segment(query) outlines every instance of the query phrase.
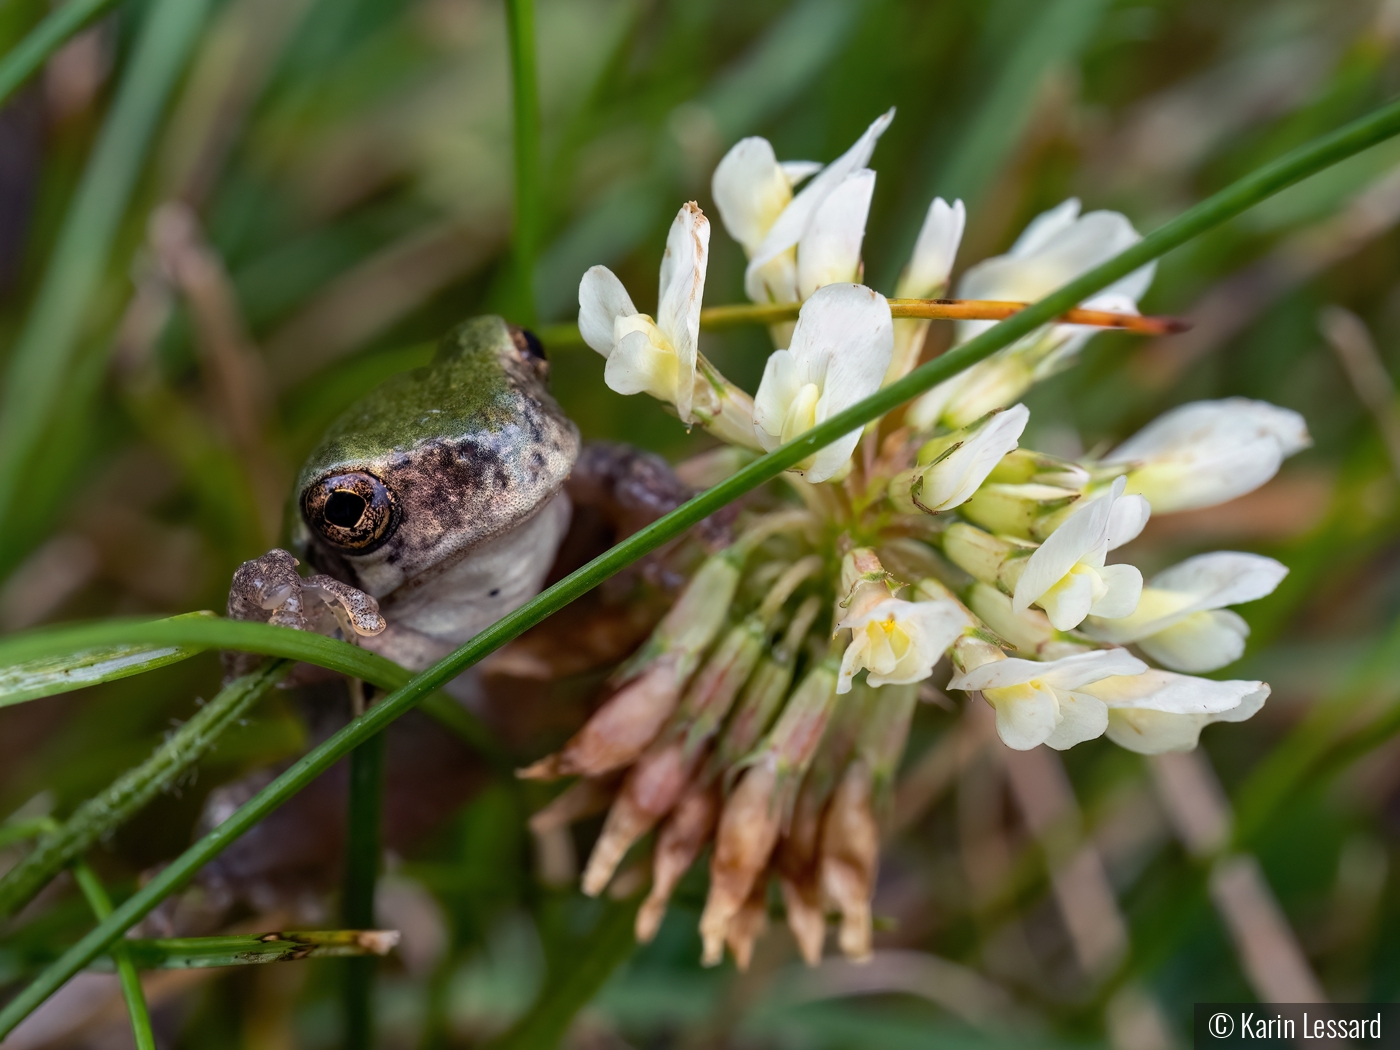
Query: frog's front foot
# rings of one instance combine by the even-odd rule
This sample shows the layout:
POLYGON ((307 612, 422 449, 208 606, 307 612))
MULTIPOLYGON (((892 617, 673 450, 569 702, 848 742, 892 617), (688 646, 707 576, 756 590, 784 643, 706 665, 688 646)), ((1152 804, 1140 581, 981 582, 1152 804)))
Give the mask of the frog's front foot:
MULTIPOLYGON (((227 610, 230 619, 263 622, 333 636, 337 634, 349 642, 360 636, 373 636, 385 631, 386 622, 379 612, 378 602, 368 594, 322 573, 304 578, 295 571, 299 561, 286 550, 275 549, 260 557, 243 563, 235 573, 230 588, 227 610)), ((258 660, 256 654, 226 653, 225 658, 226 669, 232 677, 248 672, 258 660)))

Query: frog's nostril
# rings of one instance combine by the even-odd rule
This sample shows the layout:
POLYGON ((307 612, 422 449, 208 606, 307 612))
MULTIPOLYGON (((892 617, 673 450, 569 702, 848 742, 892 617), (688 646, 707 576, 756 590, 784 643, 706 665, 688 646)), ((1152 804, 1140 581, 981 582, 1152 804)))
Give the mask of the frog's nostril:
POLYGON ((326 520, 332 524, 345 529, 354 528, 360 521, 367 506, 366 499, 352 491, 338 490, 331 493, 326 501, 324 513, 326 520))

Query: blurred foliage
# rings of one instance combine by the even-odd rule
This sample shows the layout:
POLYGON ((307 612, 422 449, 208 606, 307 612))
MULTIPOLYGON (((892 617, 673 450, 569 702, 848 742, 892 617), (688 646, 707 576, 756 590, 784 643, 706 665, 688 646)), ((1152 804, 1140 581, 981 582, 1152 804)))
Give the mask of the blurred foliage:
MULTIPOLYGON (((132 0, 67 46, 0 111, 0 346, 9 370, 45 289, 71 344, 33 344, 56 378, 52 400, 27 404, 42 426, 0 523, 0 626, 9 631, 48 621, 221 607, 232 568, 278 541, 289 476, 328 421, 383 377, 426 360, 433 337, 464 316, 521 302, 511 253, 512 121, 504 9, 497 0, 221 0, 185 45, 167 40, 173 91, 144 95, 150 147, 129 136, 130 193, 113 184, 97 144, 134 77, 146 19, 172 5, 132 0), (111 234, 62 248, 87 179, 111 234)), ((678 202, 694 197, 710 212, 708 173, 737 137, 766 134, 784 158, 831 159, 889 104, 900 111, 874 157, 880 179, 865 245, 867 279, 888 292, 932 195, 963 196, 971 212, 960 267, 1003 249, 1032 215, 1072 194, 1150 227, 1271 157, 1390 98, 1400 79, 1400 3, 1383 0, 538 0, 543 195, 533 293, 540 321, 568 320, 582 270, 605 262, 647 303, 665 230, 678 202)), ((1106 445, 1180 401, 1244 394, 1298 409, 1317 443, 1250 498, 1152 525, 1133 555, 1149 571, 1209 546, 1259 550, 1293 569, 1278 593, 1243 610, 1255 633, 1237 676, 1271 680, 1275 695, 1254 721, 1210 729, 1203 744, 1313 968, 1333 998, 1390 1000, 1400 993, 1400 797, 1393 628, 1400 605, 1397 463, 1318 323, 1325 305, 1357 314, 1390 375, 1400 370, 1400 147, 1390 143, 1312 179, 1165 259, 1144 309, 1191 316, 1193 332, 1154 344, 1114 333, 1097 337, 1076 368, 1032 392, 1032 446, 1065 453, 1106 445)), ((1056 908, 1045 850, 1016 812, 995 764, 971 761, 912 813, 887 851, 877 908, 881 946, 911 954, 887 984, 800 974, 785 934, 770 935, 748 975, 699 969, 694 882, 653 944, 633 955, 572 1024, 570 1046, 1184 1046, 1192 1002, 1255 995, 1207 892, 1205 870, 1171 835, 1145 762, 1100 740, 1067 754, 1065 767, 1128 924, 1129 954, 1109 976, 1077 973, 1056 908), (987 870, 968 862, 984 846, 1002 858, 987 870), (969 833, 981 813, 992 839, 969 833)), ((389 882, 407 947, 378 985, 382 1046, 467 1046, 501 1033, 520 1046, 562 1030, 607 972, 597 953, 618 926, 617 909, 538 882, 523 828, 536 797, 496 781, 402 859, 389 882), (509 1029, 538 995, 561 1015, 509 1029)), ((0 813, 66 813, 147 754, 166 726, 219 689, 216 660, 206 655, 148 675, 0 711, 0 813)), ((334 962, 206 974, 152 997, 161 1046, 337 1046, 334 962)), ((279 696, 91 858, 116 890, 181 849, 211 788, 296 754, 318 731, 303 707, 279 696)), ((646 398, 624 402, 602 385, 599 357, 574 348, 553 355, 555 392, 588 439, 623 439, 677 458, 705 446, 646 398)), ((63 883, 3 930, 0 982, 12 986, 89 921, 75 889, 63 883)), ((705 351, 740 385, 755 386, 768 344, 757 328, 707 334, 705 351)), ((908 769, 927 772, 959 720, 932 704, 919 713, 908 769)), ((743 255, 717 232, 707 281, 710 304, 742 300, 743 255)), ((0 4, 0 48, 9 49, 47 10, 37 1, 0 4)), ((7 370, 9 407, 31 398, 7 370)))

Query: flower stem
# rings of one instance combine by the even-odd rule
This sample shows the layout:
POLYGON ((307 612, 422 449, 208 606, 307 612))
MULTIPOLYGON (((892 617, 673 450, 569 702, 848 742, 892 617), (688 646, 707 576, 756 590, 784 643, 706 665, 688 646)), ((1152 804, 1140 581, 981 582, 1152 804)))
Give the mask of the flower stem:
MULTIPOLYGON (((1027 308, 1030 303, 992 300, 931 299, 893 299, 887 299, 892 318, 967 320, 1004 320, 1027 308)), ((1167 335, 1189 330, 1189 323, 1181 319, 1076 308, 1064 310, 1055 320, 1062 323, 1119 329, 1145 335, 1167 335)), ((701 327, 707 329, 720 329, 745 325, 764 325, 795 320, 799 314, 801 303, 742 303, 708 307, 701 310, 701 327)), ((542 329, 540 336, 547 346, 583 345, 576 325, 561 324, 542 329)))
MULTIPOLYGON (((349 810, 345 876, 342 907, 344 924, 351 929, 371 929, 374 925, 374 898, 381 857, 381 824, 385 736, 381 732, 371 737, 350 753, 349 810)), ((345 965, 343 1012, 345 1027, 344 1046, 349 1050, 366 1050, 373 1045, 372 993, 377 960, 372 954, 348 959, 345 965)))
POLYGON ((162 870, 95 929, 89 932, 0 1010, 0 1038, 210 860, 354 748, 417 705, 428 694, 592 588, 739 497, 770 480, 832 442, 955 375, 1048 322, 1101 289, 1283 189, 1400 132, 1400 101, 1396 101, 1259 169, 1180 215, 1124 252, 1015 315, 834 416, 789 443, 757 459, 726 479, 607 551, 476 635, 472 640, 417 676, 303 757, 162 870))
MULTIPOLYGON (((115 963, 132 1028, 136 1050, 157 1050, 148 1010, 137 970, 124 939, 119 939, 111 946, 110 953, 115 963)), ((99 922, 107 919, 113 912, 112 903, 96 874, 85 861, 79 860, 72 867, 75 879, 90 908, 99 922)))
POLYGON ((513 242, 513 260, 515 275, 514 308, 521 324, 534 324, 533 268, 540 238, 543 201, 541 173, 540 126, 534 0, 505 0, 511 66, 514 118, 515 204, 515 226, 513 242))
POLYGON ((40 839, 34 849, 0 879, 0 916, 9 916, 38 892, 52 877, 109 832, 125 822, 199 760, 229 727, 235 725, 290 668, 284 661, 274 661, 228 685, 158 747, 147 761, 122 775, 103 792, 81 804, 65 823, 40 839))

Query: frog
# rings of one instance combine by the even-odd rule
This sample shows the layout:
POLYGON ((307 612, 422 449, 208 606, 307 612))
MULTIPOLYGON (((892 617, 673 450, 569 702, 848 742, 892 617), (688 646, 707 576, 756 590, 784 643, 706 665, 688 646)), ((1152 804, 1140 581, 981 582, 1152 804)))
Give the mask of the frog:
POLYGON ((291 551, 279 548, 241 565, 234 575, 228 601, 228 615, 341 636, 415 671, 427 667, 539 592, 569 527, 572 509, 565 485, 580 455, 580 433, 549 392, 548 358, 537 336, 495 315, 467 319, 443 337, 429 365, 394 376, 342 412, 309 455, 297 475, 289 507, 291 551), (317 572, 304 578, 297 571, 303 561, 317 572))

